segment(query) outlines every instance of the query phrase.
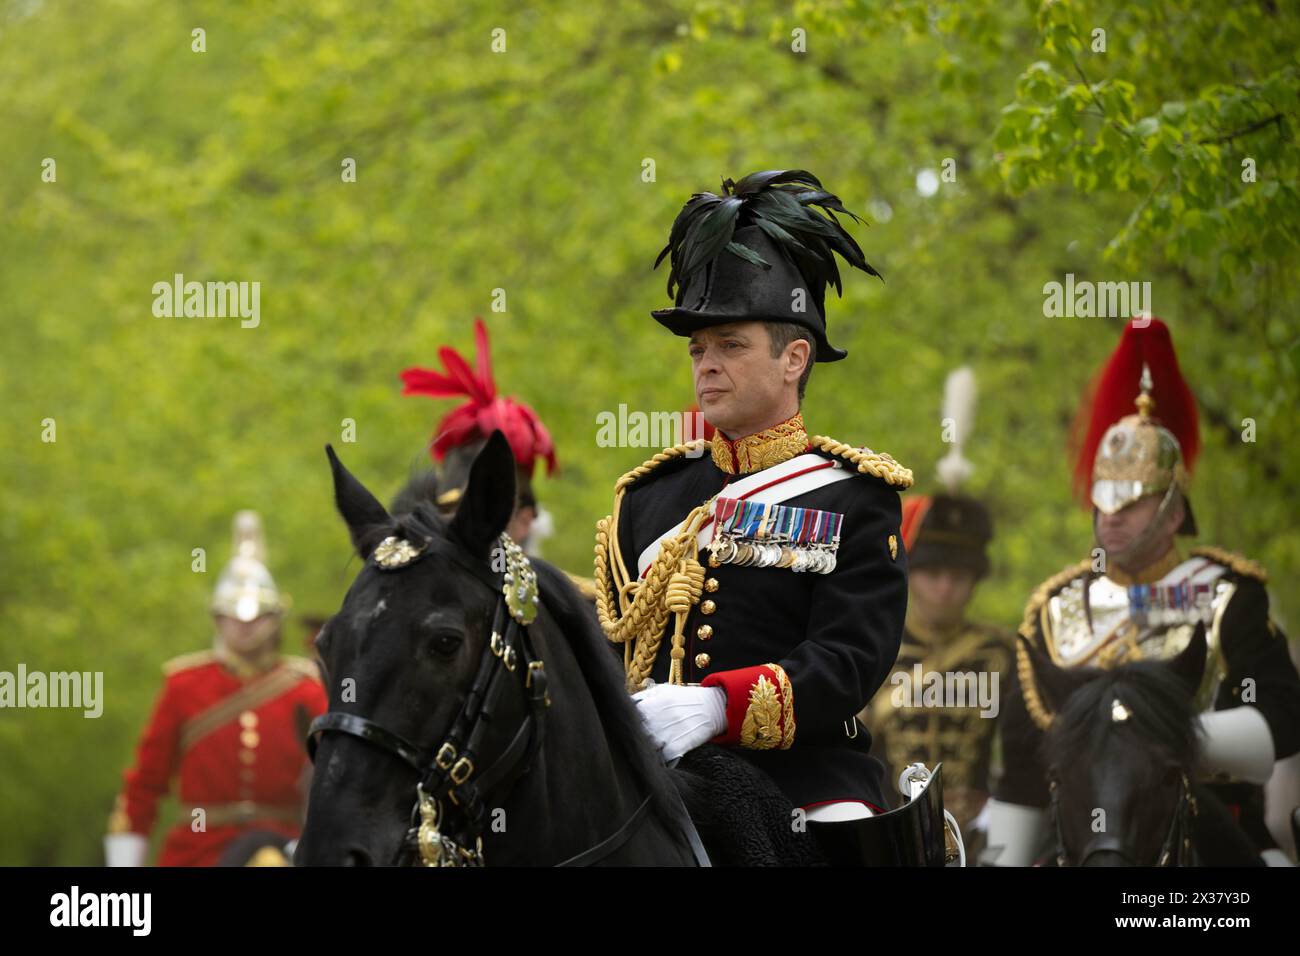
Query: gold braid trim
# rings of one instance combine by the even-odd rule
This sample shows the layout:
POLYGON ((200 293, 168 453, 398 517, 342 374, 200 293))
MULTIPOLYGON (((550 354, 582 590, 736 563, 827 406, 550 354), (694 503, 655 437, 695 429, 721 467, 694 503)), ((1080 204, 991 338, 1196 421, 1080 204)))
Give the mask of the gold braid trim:
POLYGON ((1022 697, 1028 714, 1039 729, 1045 731, 1049 728, 1053 715, 1046 707, 1037 691, 1032 664, 1024 645, 1017 640, 1016 654, 1017 658, 1017 671, 1020 682, 1022 697))
POLYGON ((772 669, 778 678, 783 709, 782 720, 782 738, 779 749, 788 749, 793 743, 795 731, 795 726, 793 710, 793 692, 791 683, 784 669, 775 663, 770 663, 766 666, 772 669))
POLYGON ((217 660, 215 652, 210 649, 186 654, 170 659, 161 666, 165 675, 169 676, 182 671, 202 666, 217 660))
POLYGON ((749 691, 748 704, 740 732, 740 746, 749 749, 767 750, 780 747, 782 738, 780 726, 781 708, 777 686, 761 673, 749 691))
POLYGON ((1189 549, 1192 556, 1206 557, 1228 567, 1237 574, 1254 578, 1265 584, 1268 579, 1268 574, 1265 568, 1259 563, 1234 552, 1215 546, 1200 546, 1189 549))
POLYGON ((715 465, 723 472, 729 474, 748 474, 788 460, 803 452, 808 445, 808 438, 800 412, 793 417, 770 428, 730 441, 723 435, 717 433, 711 443, 712 458, 715 465))
POLYGON ((911 487, 913 483, 913 474, 911 470, 904 467, 886 453, 876 453, 859 449, 826 436, 813 436, 810 440, 811 447, 820 449, 845 459, 856 465, 858 472, 871 475, 883 480, 888 484, 904 489, 911 487))
POLYGON ((282 655, 279 662, 302 677, 321 684, 322 680, 319 669, 315 661, 301 656, 293 655, 282 655))
MULTIPOLYGON (((1042 608, 1050 597, 1070 581, 1092 569, 1092 559, 1086 559, 1069 566, 1045 581, 1036 588, 1026 605, 1019 633, 1031 642, 1038 636, 1038 619, 1042 608)), ((1034 722, 1042 731, 1049 728, 1053 716, 1038 693, 1031 661, 1024 646, 1016 641, 1017 669, 1022 695, 1027 711, 1034 722)))
POLYGON ((789 748, 794 740, 793 693, 786 671, 774 662, 762 665, 772 671, 775 681, 768 678, 766 674, 760 674, 749 690, 747 707, 740 731, 740 744, 743 748, 760 750, 789 748))
POLYGON ((700 600, 705 572, 695 556, 694 542, 700 526, 712 511, 712 498, 689 512, 681 532, 664 540, 643 581, 639 581, 624 562, 619 543, 618 524, 623 497, 630 485, 662 463, 703 449, 708 440, 696 439, 664 450, 625 474, 616 482, 613 512, 597 523, 595 553, 596 610, 602 628, 611 642, 623 644, 627 691, 638 691, 651 673, 670 613, 675 616, 669 683, 683 684, 682 661, 685 655, 684 624, 692 606, 700 600))

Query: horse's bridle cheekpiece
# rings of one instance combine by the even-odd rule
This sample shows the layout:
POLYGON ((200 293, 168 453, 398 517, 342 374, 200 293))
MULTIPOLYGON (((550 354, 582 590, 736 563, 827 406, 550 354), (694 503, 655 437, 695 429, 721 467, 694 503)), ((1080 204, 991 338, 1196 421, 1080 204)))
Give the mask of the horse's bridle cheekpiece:
MULTIPOLYGON (((1186 772, 1180 772, 1179 795, 1165 837, 1158 852, 1154 867, 1184 867, 1196 865, 1197 856, 1192 840, 1192 821, 1198 814, 1197 802, 1186 772)), ((1054 766, 1049 771, 1050 813, 1056 837, 1056 860, 1059 867, 1071 865, 1072 861, 1066 848, 1058 798, 1058 776, 1054 766)), ((1083 866, 1092 855, 1102 852, 1111 852, 1120 855, 1128 865, 1140 865, 1125 853, 1118 837, 1106 836, 1092 844, 1087 854, 1074 865, 1083 866)), ((1129 712, 1116 700, 1113 705, 1124 709, 1124 716, 1111 716, 1114 721, 1126 720, 1129 712)))
POLYGON ((392 863, 403 866, 417 861, 428 867, 484 866, 481 834, 488 817, 483 795, 526 774, 543 740, 545 708, 550 705, 544 664, 534 651, 526 626, 535 620, 538 608, 537 576, 523 551, 506 533, 498 538, 506 569, 500 580, 485 567, 451 550, 431 549, 429 541, 414 543, 392 535, 382 540, 370 556, 378 571, 398 571, 433 552, 449 555, 502 595, 494 613, 491 634, 466 701, 441 745, 430 751, 364 717, 350 713, 328 712, 315 719, 308 730, 307 748, 314 761, 317 737, 327 731, 346 733, 361 738, 405 762, 420 775, 409 829, 392 863), (479 747, 506 685, 522 659, 524 666, 522 689, 529 711, 508 746, 486 769, 478 770, 479 747), (446 799, 455 809, 444 809, 446 799))

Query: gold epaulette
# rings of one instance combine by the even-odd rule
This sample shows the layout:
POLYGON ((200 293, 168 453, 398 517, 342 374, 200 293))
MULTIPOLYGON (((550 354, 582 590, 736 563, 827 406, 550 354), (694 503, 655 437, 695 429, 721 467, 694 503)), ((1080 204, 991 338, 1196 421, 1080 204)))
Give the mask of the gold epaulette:
POLYGON ((1254 578, 1263 583, 1267 583, 1268 577, 1266 569, 1259 563, 1234 552, 1214 546, 1200 546, 1189 549, 1192 556, 1205 557, 1229 568, 1234 572, 1240 575, 1254 578))
POLYGON ((565 571, 565 574, 568 579, 586 600, 594 602, 597 597, 598 591, 595 580, 591 578, 584 577, 565 571))
MULTIPOLYGON (((1036 625, 1042 608, 1051 596, 1061 589, 1066 583, 1092 570, 1092 559, 1085 559, 1067 567, 1038 586, 1027 602, 1019 632, 1026 640, 1034 641, 1036 633, 1036 625)), ((1041 730, 1046 730, 1051 723, 1052 715, 1038 693, 1031 660, 1022 643, 1016 642, 1017 671, 1022 695, 1029 716, 1041 730)), ((1046 648, 1039 647, 1040 651, 1046 652, 1046 648)))
POLYGON ((178 656, 165 662, 162 667, 163 673, 167 676, 215 662, 217 658, 213 650, 209 649, 178 656))
POLYGON ((318 666, 314 661, 304 657, 293 655, 281 655, 280 664, 297 673, 301 676, 318 682, 322 681, 318 666))
POLYGON ((616 494, 663 463, 679 458, 696 451, 701 451, 711 446, 709 440, 701 438, 666 448, 649 459, 639 466, 627 472, 618 479, 615 486, 616 494))
POLYGON ((886 453, 877 453, 857 448, 826 436, 812 436, 810 440, 811 446, 842 458, 854 464, 860 473, 872 475, 883 480, 888 484, 905 490, 913 485, 913 474, 911 470, 904 467, 886 453))

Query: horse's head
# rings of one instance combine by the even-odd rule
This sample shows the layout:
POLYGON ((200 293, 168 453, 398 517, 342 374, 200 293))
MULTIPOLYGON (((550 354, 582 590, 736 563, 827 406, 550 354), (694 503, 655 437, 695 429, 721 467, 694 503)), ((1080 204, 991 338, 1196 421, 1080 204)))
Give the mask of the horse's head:
POLYGON ((1042 700, 1055 715, 1044 740, 1043 757, 1051 782, 1059 861, 1076 865, 1158 865, 1182 856, 1180 842, 1191 835, 1187 832, 1188 789, 1197 753, 1195 694, 1200 684, 1207 654, 1204 628, 1199 625, 1183 652, 1168 661, 1141 661, 1110 670, 1060 667, 1022 638, 1042 700))
MULTIPOLYGON (((394 862, 411 822, 416 786, 422 776, 414 764, 427 765, 461 712, 483 659, 499 600, 498 538, 512 515, 515 497, 514 460, 505 438, 496 431, 473 464, 467 488, 453 519, 444 519, 431 507, 419 506, 392 516, 329 450, 337 507, 348 527, 355 550, 365 562, 337 614, 316 640, 329 696, 329 713, 316 725, 313 780, 307 821, 297 852, 297 862, 310 864, 381 865, 394 862)), ((522 720, 525 704, 520 693, 504 693, 477 751, 486 755, 502 752, 522 720)))

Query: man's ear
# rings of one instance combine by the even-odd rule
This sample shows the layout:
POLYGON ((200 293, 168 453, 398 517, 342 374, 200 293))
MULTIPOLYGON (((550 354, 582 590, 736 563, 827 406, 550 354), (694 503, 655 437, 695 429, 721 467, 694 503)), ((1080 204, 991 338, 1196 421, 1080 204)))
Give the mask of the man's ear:
POLYGON ((796 359, 801 355, 804 359, 804 363, 798 367, 798 369, 794 376, 794 381, 797 381, 807 366, 812 360, 811 350, 812 346, 806 339, 798 338, 791 342, 788 348, 790 349, 789 356, 796 359))

